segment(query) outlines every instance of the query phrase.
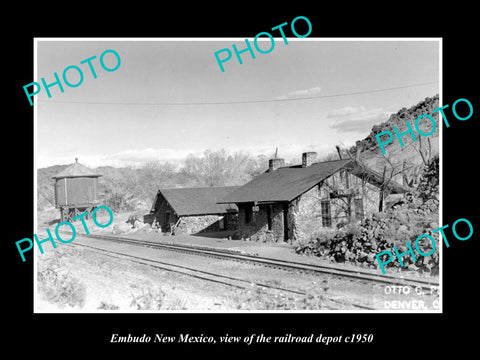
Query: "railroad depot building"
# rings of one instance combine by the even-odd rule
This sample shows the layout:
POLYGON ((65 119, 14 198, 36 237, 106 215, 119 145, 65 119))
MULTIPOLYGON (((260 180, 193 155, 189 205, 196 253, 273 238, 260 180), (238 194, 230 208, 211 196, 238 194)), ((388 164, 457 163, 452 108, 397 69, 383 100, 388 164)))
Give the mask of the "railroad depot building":
POLYGON ((229 186, 225 187, 213 187, 181 188, 159 189, 154 200, 149 215, 145 216, 144 221, 151 223, 155 226, 159 227, 163 233, 180 233, 191 234, 220 231, 235 230, 237 225, 238 209, 235 204, 218 204, 217 202, 231 192, 237 189, 237 186, 229 186))
MULTIPOLYGON (((381 189, 382 182, 379 174, 358 165, 350 159, 321 162, 316 163, 316 152, 302 153, 302 165, 284 167, 284 159, 269 159, 269 170, 227 195, 218 203, 223 204, 236 204, 238 208, 238 221, 236 238, 249 238, 254 241, 279 242, 307 238, 314 230, 322 227, 333 228, 340 223, 360 220, 369 212, 378 211, 380 202, 384 200, 384 193, 381 189)), ((401 194, 408 190, 392 181, 387 184, 389 194, 401 194)))

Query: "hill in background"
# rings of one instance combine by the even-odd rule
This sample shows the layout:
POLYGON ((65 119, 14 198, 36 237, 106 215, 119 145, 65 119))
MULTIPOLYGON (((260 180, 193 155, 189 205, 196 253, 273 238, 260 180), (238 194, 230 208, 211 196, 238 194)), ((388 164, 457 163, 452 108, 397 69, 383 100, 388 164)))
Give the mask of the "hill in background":
MULTIPOLYGON (((119 168, 108 166, 96 167, 93 172, 103 174, 99 179, 99 197, 101 202, 115 211, 149 210, 151 206, 158 189, 164 188, 242 185, 268 168, 268 160, 266 156, 261 155, 254 157, 248 154, 240 153, 229 154, 225 150, 213 151, 207 150, 200 156, 188 156, 182 168, 172 163, 149 162, 138 168, 127 167, 119 168)), ((54 181, 51 177, 70 165, 55 165, 55 166, 37 169, 37 187, 38 191, 37 210, 48 210, 54 208, 54 181)))
MULTIPOLYGON (((150 162, 138 168, 102 166, 91 170, 103 175, 99 180, 99 193, 101 201, 115 211, 132 211, 137 210, 148 211, 158 189, 177 187, 242 185, 268 168, 268 157, 264 155, 253 156, 239 152, 231 155, 224 150, 214 151, 206 150, 202 156, 188 156, 183 168, 171 163, 150 162)), ((405 185, 417 186, 422 169, 439 154, 439 113, 433 115, 437 125, 437 131, 427 138, 420 138, 415 142, 408 136, 403 137, 405 146, 401 147, 396 137, 386 148, 387 154, 383 155, 375 137, 378 133, 388 130, 393 132, 393 126, 397 126, 400 131, 407 131, 406 120, 414 127, 416 118, 423 114, 432 114, 433 110, 439 107, 439 97, 436 95, 408 108, 403 108, 391 115, 387 121, 373 126, 370 134, 350 149, 341 149, 339 155, 356 157, 362 163, 381 174, 388 180, 394 180, 405 185)), ((53 209, 54 204, 54 180, 51 178, 69 165, 56 165, 37 170, 37 210, 53 209)), ((423 132, 428 133, 432 125, 425 120, 419 125, 423 132)), ((319 154, 320 159, 325 160, 339 154, 330 154, 323 156, 319 154)))

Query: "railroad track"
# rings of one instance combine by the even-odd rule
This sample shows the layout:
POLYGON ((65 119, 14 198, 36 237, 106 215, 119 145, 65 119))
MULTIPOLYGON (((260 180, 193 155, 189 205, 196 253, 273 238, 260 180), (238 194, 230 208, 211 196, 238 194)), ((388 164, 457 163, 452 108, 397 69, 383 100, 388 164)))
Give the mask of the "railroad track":
POLYGON ((238 251, 226 249, 216 249, 199 246, 148 241, 116 236, 91 234, 87 237, 109 241, 147 247, 155 249, 166 250, 197 255, 248 263, 260 266, 269 267, 304 273, 325 274, 367 283, 379 283, 400 286, 407 286, 424 290, 431 291, 432 287, 438 287, 440 284, 432 279, 418 278, 402 278, 391 275, 378 275, 355 269, 342 269, 331 267, 326 265, 308 264, 298 262, 264 257, 242 253, 238 251))
MULTIPOLYGON (((253 290, 255 287, 270 291, 278 291, 282 293, 288 293, 297 295, 308 296, 308 292, 295 289, 291 289, 274 285, 223 275, 185 266, 181 265, 168 263, 160 261, 132 255, 84 244, 71 242, 67 245, 78 247, 83 247, 113 258, 127 260, 134 263, 158 269, 177 273, 198 279, 224 285, 230 287, 246 290, 253 290)), ((322 306, 327 309, 331 309, 338 310, 338 305, 347 308, 353 308, 365 310, 375 310, 375 308, 366 305, 349 302, 343 300, 322 295, 321 298, 324 302, 322 306)))

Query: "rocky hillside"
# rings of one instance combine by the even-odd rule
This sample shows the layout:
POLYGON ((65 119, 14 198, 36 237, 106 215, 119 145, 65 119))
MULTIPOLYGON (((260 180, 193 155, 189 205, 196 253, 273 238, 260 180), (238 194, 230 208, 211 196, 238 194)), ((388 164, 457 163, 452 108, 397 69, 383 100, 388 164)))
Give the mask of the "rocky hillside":
MULTIPOLYGON (((438 94, 409 108, 403 108, 383 123, 373 127, 371 133, 365 139, 357 141, 356 145, 349 150, 350 154, 357 157, 360 162, 382 174, 386 172, 387 179, 392 179, 409 187, 414 195, 413 199, 400 201, 394 207, 386 206, 383 212, 369 214, 361 223, 352 223, 341 229, 320 232, 298 244, 295 252, 303 254, 323 257, 335 262, 350 262, 362 267, 379 268, 375 255, 384 250, 393 251, 393 246, 397 246, 400 252, 406 251, 405 241, 413 242, 421 234, 428 234, 435 238, 437 249, 439 245, 438 233, 432 233, 439 226, 439 147, 438 114, 433 116, 437 125, 437 131, 428 137, 419 137, 415 143, 409 135, 403 138, 405 144, 402 148, 394 135, 394 142, 386 146, 386 155, 382 154, 375 136, 382 131, 392 131, 395 125, 402 132, 407 130, 406 120, 414 127, 416 118, 423 114, 432 114, 433 110, 439 107, 438 94)), ((418 256, 415 261, 412 257, 404 259, 405 266, 401 267, 398 261, 393 261, 388 265, 389 271, 395 270, 399 271, 407 270, 438 275, 439 261, 438 251, 429 257, 418 256)), ((431 128, 430 122, 420 122, 420 129, 427 134, 431 128)), ((425 253, 429 253, 433 246, 427 241, 420 244, 425 253)))
MULTIPOLYGON (((380 173, 386 172, 386 177, 391 177, 400 184, 407 185, 418 185, 423 166, 428 165, 433 159, 439 155, 439 114, 431 112, 439 107, 439 98, 438 94, 432 97, 428 97, 419 103, 408 108, 404 107, 396 113, 391 115, 388 120, 380 124, 373 126, 369 135, 365 138, 356 142, 356 145, 352 147, 349 151, 354 156, 358 153, 359 160, 369 167, 380 173), (415 121, 417 117, 424 114, 429 114, 434 118, 438 129, 431 136, 425 137, 416 135, 418 141, 413 141, 410 135, 402 137, 404 144, 403 148, 400 144, 393 131, 395 125, 401 133, 408 130, 406 123, 408 120, 416 134, 415 125, 415 121), (385 146, 386 154, 382 154, 381 150, 376 139, 376 135, 384 131, 391 131, 393 134, 393 141, 385 146)), ((431 129, 432 125, 427 119, 420 121, 419 126, 423 133, 428 133, 431 129)))
MULTIPOLYGON (((391 131, 393 134, 393 127, 396 126, 400 130, 407 130, 406 121, 409 121, 413 127, 417 117, 423 114, 428 114, 433 115, 438 124, 438 113, 434 114, 432 112, 439 107, 439 96, 438 94, 432 97, 428 97, 419 103, 408 108, 404 107, 396 113, 391 115, 385 122, 373 126, 369 135, 362 140, 357 141, 355 146, 350 149, 351 152, 355 153, 359 147, 367 151, 373 151, 382 154, 376 139, 377 134, 384 131, 391 131)), ((422 130, 430 127, 430 125, 427 126, 421 121, 420 126, 422 130)), ((438 138, 438 130, 428 138, 438 138)), ((387 152, 391 150, 388 148, 394 145, 391 144, 386 146, 387 152)))
MULTIPOLYGON (((388 208, 383 212, 369 213, 362 222, 349 224, 341 229, 330 229, 319 231, 309 239, 298 244, 295 249, 296 253, 326 258, 333 262, 349 262, 362 267, 379 268, 375 255, 386 250, 392 252, 395 245, 401 254, 407 250, 406 240, 413 244, 418 236, 426 233, 435 239, 437 250, 440 245, 439 234, 432 231, 439 227, 438 174, 438 158, 434 158, 430 165, 423 167, 419 185, 416 190, 419 195, 414 199, 388 208)), ((437 275, 439 268, 439 256, 438 251, 429 256, 425 257, 418 254, 414 260, 411 256, 403 258, 405 266, 401 266, 397 260, 388 264, 389 271, 394 270, 399 271, 408 270, 437 275)), ((424 238, 418 243, 423 253, 430 253, 433 249, 433 245, 424 238)))
POLYGON ((56 165, 45 168, 41 168, 37 170, 37 209, 40 210, 48 209, 54 207, 54 181, 51 177, 60 172, 69 165, 56 165))

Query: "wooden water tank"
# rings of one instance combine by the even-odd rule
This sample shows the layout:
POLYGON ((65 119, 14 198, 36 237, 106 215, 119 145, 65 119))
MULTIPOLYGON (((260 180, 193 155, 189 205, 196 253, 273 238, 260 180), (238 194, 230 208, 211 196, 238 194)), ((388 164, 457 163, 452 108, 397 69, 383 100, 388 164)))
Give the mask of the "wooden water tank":
POLYGON ((55 181, 54 189, 55 195, 55 207, 61 210, 61 221, 71 221, 73 217, 78 215, 86 211, 91 212, 95 207, 99 205, 98 194, 98 178, 103 175, 93 172, 85 166, 79 163, 77 157, 75 162, 59 173, 52 177, 55 181))

